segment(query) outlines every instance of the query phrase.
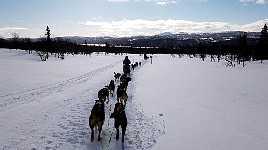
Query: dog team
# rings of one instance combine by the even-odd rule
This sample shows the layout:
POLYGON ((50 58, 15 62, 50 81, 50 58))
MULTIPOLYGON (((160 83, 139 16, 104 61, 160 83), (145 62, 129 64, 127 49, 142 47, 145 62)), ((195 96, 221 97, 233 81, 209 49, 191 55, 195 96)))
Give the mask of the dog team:
MULTIPOLYGON (((110 118, 114 118, 114 126, 116 129, 116 140, 120 139, 119 138, 119 126, 121 126, 122 130, 122 143, 124 143, 124 137, 127 125, 127 118, 125 112, 125 108, 128 97, 127 92, 128 83, 132 80, 129 76, 130 74, 130 61, 124 61, 128 58, 126 55, 125 59, 122 63, 124 64, 123 69, 124 73, 122 75, 119 73, 114 72, 114 80, 111 80, 109 84, 100 90, 98 92, 98 100, 95 100, 95 103, 91 111, 91 113, 89 119, 89 126, 91 130, 91 142, 95 141, 94 140, 94 128, 98 129, 98 141, 102 141, 100 136, 104 122, 105 118, 105 112, 104 105, 109 103, 109 98, 110 96, 114 97, 115 93, 115 83, 120 81, 120 83, 117 87, 116 94, 117 98, 117 103, 115 104, 114 111, 111 113, 110 118), (124 62, 128 62, 125 64, 124 62)), ((137 63, 131 64, 132 68, 132 70, 139 65, 141 66, 141 62, 139 63, 135 62, 137 63)))

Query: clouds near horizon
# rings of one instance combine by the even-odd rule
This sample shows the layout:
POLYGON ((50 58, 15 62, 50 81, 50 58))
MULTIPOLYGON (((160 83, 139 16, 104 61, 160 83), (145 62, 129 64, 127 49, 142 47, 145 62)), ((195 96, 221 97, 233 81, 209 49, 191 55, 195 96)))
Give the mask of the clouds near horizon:
MULTIPOLYGON (((131 2, 129 1, 142 2, 142 1, 145 2, 151 2, 159 5, 174 4, 179 3, 183 0, 107 0, 110 2, 131 2)), ((197 0, 200 1, 208 1, 206 0, 197 0)))
POLYGON ((1 28, 0 26, 0 38, 2 33, 2 35, 11 35, 13 35, 11 34, 16 33, 20 31, 21 30, 26 30, 29 28, 19 27, 3 27, 1 28))
POLYGON ((78 23, 88 26, 91 30, 93 27, 95 32, 101 36, 105 35, 114 36, 122 36, 145 35, 152 35, 159 34, 165 32, 178 33, 182 32, 191 33, 201 33, 214 32, 237 31, 242 31, 249 32, 254 31, 259 32, 264 25, 264 24, 268 22, 268 19, 262 20, 256 22, 243 25, 234 24, 230 23, 222 22, 198 22, 183 20, 175 20, 171 19, 165 20, 147 20, 139 19, 131 20, 123 19, 125 20, 107 22, 103 21, 90 21, 80 22, 78 23))
POLYGON ((238 0, 241 2, 245 4, 249 3, 262 4, 267 4, 268 2, 268 0, 238 0))
MULTIPOLYGON (((107 0, 110 2, 127 2, 134 1, 139 2, 143 1, 147 2, 151 2, 161 5, 172 4, 181 3, 182 1, 186 1, 184 0, 107 0)), ((240 2, 244 4, 250 3, 261 4, 267 4, 268 2, 268 0, 237 0, 240 2)), ((205 2, 209 2, 209 0, 193 0, 191 1, 205 2)))
MULTIPOLYGON (((162 20, 151 20, 137 19, 131 20, 125 19, 117 21, 100 21, 93 19, 92 20, 80 22, 76 23, 72 22, 76 27, 71 29, 67 26, 65 27, 69 29, 61 28, 56 28, 50 27, 53 36, 106 36, 123 37, 127 36, 150 35, 154 35, 166 32, 174 33, 174 34, 183 32, 186 33, 211 33, 231 31, 257 32, 260 32, 264 25, 268 23, 268 19, 266 19, 242 25, 235 24, 224 22, 199 22, 183 20, 176 20, 172 19, 162 20)), ((43 34, 45 30, 45 25, 43 30, 39 29, 39 36, 23 35, 27 33, 35 34, 38 30, 29 28, 21 27, 8 27, 0 28, 0 36, 12 37, 12 33, 18 33, 20 37, 39 37, 43 34)))

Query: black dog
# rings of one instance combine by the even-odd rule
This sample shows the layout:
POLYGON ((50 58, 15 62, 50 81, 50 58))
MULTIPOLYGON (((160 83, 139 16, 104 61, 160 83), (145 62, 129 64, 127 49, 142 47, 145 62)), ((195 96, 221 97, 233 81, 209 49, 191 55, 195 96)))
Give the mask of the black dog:
POLYGON ((97 127, 99 132, 98 137, 98 141, 102 140, 101 139, 100 134, 102 130, 102 126, 103 126, 105 118, 104 103, 102 100, 96 100, 95 104, 92 109, 91 112, 89 119, 89 126, 91 130, 91 142, 95 141, 94 140, 94 127, 97 127))
POLYGON ((108 88, 104 88, 102 89, 98 92, 98 97, 100 101, 101 99, 104 103, 107 99, 107 105, 109 101, 109 92, 108 88))
POLYGON ((120 81, 121 83, 126 81, 127 75, 128 74, 124 74, 120 77, 120 81))
POLYGON ((121 74, 120 73, 116 73, 114 72, 115 81, 120 78, 121 74))
POLYGON ((105 87, 108 88, 108 89, 110 93, 112 97, 113 96, 115 89, 115 87, 114 80, 111 80, 109 85, 105 87))
POLYGON ((130 77, 127 77, 123 80, 122 81, 118 87, 120 87, 125 90, 126 90, 128 86, 128 82, 132 80, 131 79, 130 77))
POLYGON ((125 74, 123 74, 120 78, 120 82, 123 83, 123 82, 127 82, 131 81, 131 78, 129 77, 125 74))
POLYGON ((117 132, 116 135, 116 140, 120 139, 119 138, 119 127, 121 124, 122 132, 122 143, 124 143, 124 138, 127 125, 127 120, 123 104, 119 103, 116 103, 115 106, 114 111, 111 115, 110 118, 114 118, 114 127, 115 127, 117 132))

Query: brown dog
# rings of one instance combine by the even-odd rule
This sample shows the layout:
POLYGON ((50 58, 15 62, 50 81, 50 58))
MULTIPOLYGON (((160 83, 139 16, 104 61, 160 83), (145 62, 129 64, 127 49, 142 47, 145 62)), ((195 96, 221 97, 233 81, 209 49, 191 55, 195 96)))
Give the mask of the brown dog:
POLYGON ((91 112, 89 119, 89 126, 91 130, 91 142, 95 141, 94 140, 94 127, 98 128, 99 133, 98 136, 98 141, 102 140, 101 139, 100 134, 102 130, 102 127, 104 123, 105 118, 104 103, 102 100, 96 100, 95 104, 92 109, 91 112))
POLYGON ((125 107, 126 103, 126 102, 128 98, 128 96, 125 89, 124 89, 120 86, 118 86, 117 91, 117 99, 118 103, 120 103, 124 104, 125 107))

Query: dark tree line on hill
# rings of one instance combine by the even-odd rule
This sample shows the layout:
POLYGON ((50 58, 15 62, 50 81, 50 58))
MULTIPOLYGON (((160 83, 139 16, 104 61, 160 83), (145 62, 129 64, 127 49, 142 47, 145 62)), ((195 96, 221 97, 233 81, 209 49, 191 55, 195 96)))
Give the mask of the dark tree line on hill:
POLYGON ((268 31, 266 23, 261 31, 259 39, 253 41, 247 37, 247 33, 245 32, 236 39, 231 41, 211 42, 201 42, 197 45, 193 45, 173 46, 163 45, 162 47, 154 48, 115 47, 106 42, 104 47, 98 46, 93 46, 81 45, 62 38, 51 38, 50 28, 47 25, 45 37, 35 41, 29 38, 19 38, 19 35, 15 33, 13 34, 13 38, 9 39, 4 39, 0 38, 0 48, 20 49, 29 51, 31 54, 33 50, 39 55, 42 61, 44 61, 48 59, 49 54, 55 54, 55 56, 64 59, 64 54, 76 54, 80 53, 85 54, 89 54, 93 52, 120 53, 145 54, 186 54, 195 56, 204 59, 209 56, 212 61, 223 59, 223 56, 230 65, 235 61, 244 65, 244 61, 259 60, 268 60, 268 31))

